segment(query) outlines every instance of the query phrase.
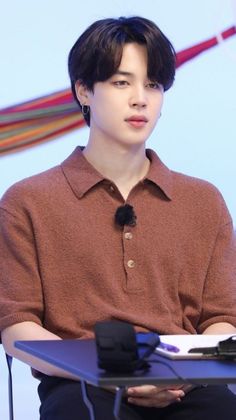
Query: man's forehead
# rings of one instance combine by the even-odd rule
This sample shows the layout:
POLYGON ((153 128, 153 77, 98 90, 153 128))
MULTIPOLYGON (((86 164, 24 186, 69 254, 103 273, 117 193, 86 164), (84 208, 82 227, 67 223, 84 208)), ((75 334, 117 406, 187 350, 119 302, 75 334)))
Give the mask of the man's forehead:
POLYGON ((126 76, 132 76, 139 70, 140 66, 143 68, 147 68, 148 63, 147 52, 146 47, 142 45, 135 43, 129 43, 124 45, 123 49, 120 63, 118 68, 116 72, 116 74, 118 74, 126 76))

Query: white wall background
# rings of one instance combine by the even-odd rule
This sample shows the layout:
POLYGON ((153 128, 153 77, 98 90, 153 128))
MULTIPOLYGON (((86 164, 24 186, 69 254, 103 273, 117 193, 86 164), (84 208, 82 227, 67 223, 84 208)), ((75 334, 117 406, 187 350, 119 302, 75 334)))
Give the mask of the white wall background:
MULTIPOLYGON (((236 23, 236 2, 231 0, 147 0, 143 1, 133 0, 91 0, 87 2, 72 0, 0 0, 0 108, 53 92, 70 86, 67 71, 67 57, 69 50, 81 32, 96 19, 138 14, 154 20, 172 41, 177 51, 181 50, 213 36, 222 30, 236 23)), ((156 150, 167 165, 173 169, 211 181, 221 190, 236 224, 236 203, 235 194, 236 166, 235 162, 236 146, 235 124, 236 108, 236 35, 230 40, 199 56, 178 69, 174 88, 167 93, 161 120, 153 133, 148 145, 156 150)), ((0 157, 0 197, 13 182, 48 168, 62 161, 74 148, 77 144, 85 144, 88 134, 87 128, 83 128, 63 138, 17 153, 0 157)), ((36 392, 37 382, 31 378, 29 369, 19 362, 14 361, 15 400, 16 420, 38 419, 38 404, 36 392)), ((7 419, 7 375, 3 352, 0 350, 0 419, 7 419)))

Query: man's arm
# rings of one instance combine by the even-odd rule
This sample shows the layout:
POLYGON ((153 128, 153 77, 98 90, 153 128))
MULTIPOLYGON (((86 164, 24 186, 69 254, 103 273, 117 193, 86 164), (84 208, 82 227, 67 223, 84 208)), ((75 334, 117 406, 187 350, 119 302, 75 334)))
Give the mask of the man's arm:
POLYGON ((232 324, 224 322, 220 322, 211 325, 204 330, 203 334, 210 334, 214 335, 223 334, 236 334, 236 329, 232 324))
POLYGON ((2 338, 2 343, 4 347, 6 353, 18 359, 32 367, 34 369, 49 376, 55 376, 78 380, 79 378, 68 373, 63 370, 56 367, 35 357, 28 354, 18 349, 14 346, 14 342, 20 340, 60 340, 61 338, 45 329, 39 325, 33 322, 21 322, 13 325, 4 329, 1 334, 2 338))

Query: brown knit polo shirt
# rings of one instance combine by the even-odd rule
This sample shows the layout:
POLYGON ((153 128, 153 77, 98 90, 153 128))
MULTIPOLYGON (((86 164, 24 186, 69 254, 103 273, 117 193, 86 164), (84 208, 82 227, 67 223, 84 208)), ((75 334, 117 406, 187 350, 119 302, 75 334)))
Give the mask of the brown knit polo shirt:
POLYGON ((123 319, 141 328, 159 331, 163 334, 201 333, 212 323, 226 321, 236 326, 236 248, 231 219, 225 204, 218 190, 209 183, 171 171, 162 163, 153 151, 148 150, 147 155, 151 161, 150 169, 146 178, 132 189, 126 203, 132 205, 137 217, 137 225, 121 227, 115 224, 114 217, 117 208, 125 203, 115 184, 96 172, 78 148, 61 165, 15 184, 5 194, 0 203, 0 330, 19 322, 33 321, 64 338, 90 338, 95 321, 106 319, 123 319))

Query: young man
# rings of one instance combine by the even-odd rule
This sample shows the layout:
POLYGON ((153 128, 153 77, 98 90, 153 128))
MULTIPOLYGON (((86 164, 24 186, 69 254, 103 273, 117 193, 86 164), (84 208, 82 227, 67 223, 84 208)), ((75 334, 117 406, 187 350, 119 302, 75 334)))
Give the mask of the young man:
MULTIPOLYGON (((172 45, 155 24, 144 18, 134 17, 97 21, 83 33, 71 50, 69 58, 69 69, 74 96, 81 107, 91 131, 86 148, 78 148, 60 166, 20 182, 9 189, 2 199, 0 209, 1 248, 0 291, 0 326, 3 344, 7 352, 27 363, 40 373, 41 420, 90 419, 82 400, 79 381, 62 371, 14 349, 14 340, 84 338, 93 337, 94 324, 101 320, 114 319, 128 321, 139 331, 157 331, 162 334, 235 333, 236 320, 235 243, 231 218, 219 192, 211 184, 169 170, 152 150, 146 150, 146 141, 160 117, 164 93, 173 83, 175 71, 175 55, 172 45)), ((158 419, 213 419, 233 418, 236 411, 236 398, 226 387, 218 386, 199 387, 194 389, 186 385, 161 387, 144 385, 129 388, 122 404, 121 418, 125 420, 158 419)), ((113 392, 90 386, 90 397, 95 403, 97 420, 113 419, 113 392)))

